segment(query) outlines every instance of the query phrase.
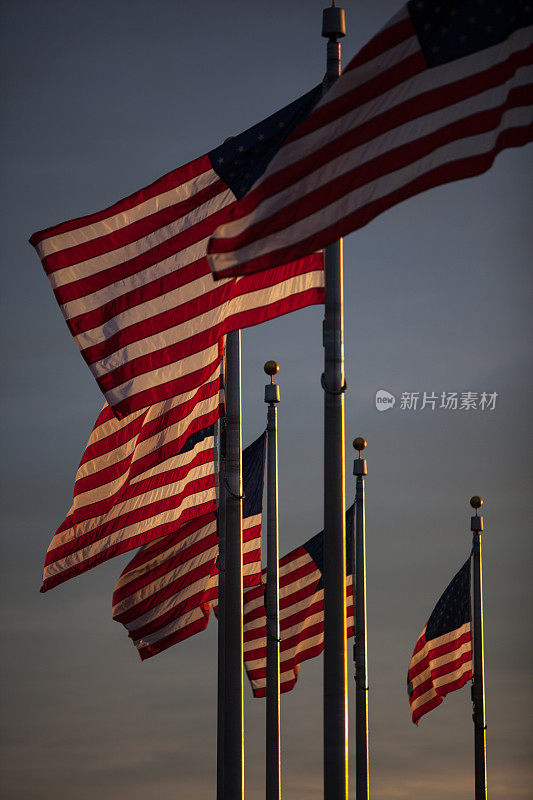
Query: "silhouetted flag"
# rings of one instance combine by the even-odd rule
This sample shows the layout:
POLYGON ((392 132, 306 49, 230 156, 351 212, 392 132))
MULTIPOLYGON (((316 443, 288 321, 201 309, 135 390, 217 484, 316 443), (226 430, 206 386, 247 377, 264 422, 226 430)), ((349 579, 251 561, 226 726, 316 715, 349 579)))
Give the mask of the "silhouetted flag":
POLYGON ((30 240, 37 250, 72 335, 117 418, 199 387, 215 372, 220 359, 218 342, 225 333, 256 324, 309 305, 323 302, 322 254, 316 254, 260 278, 214 285, 206 258, 207 240, 217 225, 223 222, 234 203, 260 174, 284 139, 312 108, 320 94, 320 87, 215 150, 176 170, 103 211, 34 233, 30 240))
MULTIPOLYGON (((279 560, 280 577, 279 594, 280 638, 280 692, 290 691, 296 683, 300 663, 321 653, 323 649, 324 624, 323 559, 323 531, 279 560)), ((266 696, 266 657, 267 641, 266 634, 265 587, 263 583, 244 592, 244 661, 248 677, 255 697, 266 696)), ((347 598, 347 638, 354 635, 352 588, 353 562, 354 505, 346 513, 346 541, 347 563, 346 592, 347 598)), ((266 580, 266 568, 262 574, 266 580)))
POLYGON ((412 0, 358 53, 304 123, 298 127, 275 156, 265 173, 216 231, 207 248, 214 277, 249 273, 274 266, 314 251, 359 228, 390 207, 429 188, 487 171, 501 149, 525 144, 533 139, 533 91, 532 62, 533 4, 517 0, 412 0))
POLYGON ((471 608, 470 585, 471 562, 470 557, 453 579, 439 600, 417 642, 408 671, 408 692, 413 722, 417 725, 421 716, 441 704, 447 694, 462 687, 473 676, 471 625, 471 608))
POLYGON ((173 532, 186 522, 216 510, 215 431, 222 398, 220 364, 214 375, 198 389, 133 414, 121 421, 115 419, 108 404, 104 407, 95 424, 76 475, 73 504, 65 520, 55 534, 47 552, 41 591, 45 591, 117 555, 173 532))
MULTIPOLYGON (((121 574, 113 594, 113 618, 125 626, 140 656, 144 660, 204 629, 208 623, 211 604, 218 597, 218 570, 216 564, 218 545, 216 514, 212 514, 185 524, 177 531, 143 547, 121 574)), ((261 548, 261 523, 266 437, 264 433, 243 452, 243 487, 245 498, 243 505, 243 582, 246 587, 260 582, 261 548)))

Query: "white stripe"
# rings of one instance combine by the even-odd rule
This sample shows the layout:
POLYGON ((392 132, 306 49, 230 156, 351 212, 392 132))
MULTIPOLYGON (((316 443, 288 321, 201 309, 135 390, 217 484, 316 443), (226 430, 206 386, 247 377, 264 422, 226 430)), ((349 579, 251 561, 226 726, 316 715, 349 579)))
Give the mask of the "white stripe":
POLYGON ((169 224, 141 238, 120 247, 55 271, 48 276, 54 288, 58 288, 99 273, 103 271, 124 263, 149 251, 156 246, 206 220, 213 214, 236 200, 230 189, 223 189, 220 193, 206 201, 189 213, 169 224))
POLYGON ((453 681, 456 674, 458 676, 465 671, 464 667, 472 668, 472 658, 457 670, 450 671, 439 677, 434 676, 434 671, 440 668, 452 663, 465 654, 471 653, 473 644, 469 641, 462 644, 456 649, 437 658, 431 658, 429 662, 429 668, 410 679, 411 685, 415 688, 423 683, 428 679, 432 681, 433 685, 438 686, 444 683, 449 683, 453 681))
MULTIPOLYGON (((155 621, 180 604, 200 592, 204 592, 209 581, 210 574, 199 577, 198 580, 183 587, 178 593, 171 596, 128 623, 123 623, 129 631, 135 631, 147 624, 155 621)), ((211 547, 185 564, 168 574, 168 580, 154 582, 153 593, 164 587, 169 583, 183 576, 186 572, 197 568, 212 561, 216 555, 217 547, 211 547)), ((122 609, 134 607, 142 598, 136 597, 134 601, 122 609)), ((114 611, 114 616, 119 613, 114 611)))
POLYGON ((194 622, 203 618, 204 614, 201 608, 194 608, 194 609, 170 623, 165 627, 141 639, 134 640, 134 646, 140 649, 156 643, 162 639, 185 628, 194 622))
MULTIPOLYGON (((60 573, 73 566, 83 563, 93 556, 103 552, 114 544, 126 542, 131 538, 149 531, 160 525, 175 521, 188 509, 215 499, 215 487, 199 494, 193 493, 185 497, 179 506, 141 521, 137 521, 82 549, 77 550, 69 555, 46 566, 44 573, 45 579, 60 573)), ((53 537, 49 551, 76 538, 75 530, 71 528, 53 537)), ((134 510, 133 502, 129 500, 124 503, 118 504, 118 508, 113 508, 109 515, 104 515, 103 520, 107 521, 112 513, 113 518, 121 515, 125 510, 134 510)), ((196 479, 201 476, 200 473, 210 474, 207 469, 209 465, 203 465, 197 472, 196 479)), ((176 487, 162 487, 163 490, 169 490, 161 499, 174 493, 176 487)), ((146 497, 141 496, 134 499, 139 501, 138 508, 146 504, 146 497)), ((79 537, 81 524, 76 527, 79 537)), ((93 519, 88 522, 93 524, 93 519)), ((163 491, 157 493, 162 495, 163 491)))
POLYGON ((211 365, 215 365, 219 358, 218 342, 204 350, 170 364, 132 378, 118 386, 114 387, 105 393, 106 398, 110 405, 115 405, 125 399, 130 398, 143 391, 156 388, 162 385, 211 365))
MULTIPOLYGON (((444 645, 453 643, 462 636, 471 632, 471 623, 468 622, 458 628, 441 636, 429 641, 416 653, 413 656, 410 663, 409 670, 413 669, 418 663, 426 658, 429 652, 435 650, 444 645)), ((423 636, 426 629, 425 628, 417 641, 423 636)))
MULTIPOLYGON (((498 107, 508 94, 511 87, 528 85, 533 78, 532 67, 525 67, 517 71, 511 82, 503 84, 496 89, 487 90, 473 97, 401 125, 337 157, 275 195, 267 197, 257 209, 247 216, 222 226, 217 231, 217 238, 237 236, 252 223, 266 220, 277 210, 314 191, 346 173, 423 136, 436 132, 446 125, 466 119, 476 112, 498 107)), ((279 232, 265 237, 252 244, 235 251, 235 257, 240 261, 277 248, 283 235, 283 243, 307 237, 316 231, 318 217, 322 220, 321 227, 326 227, 343 216, 347 209, 351 213, 374 200, 407 183, 415 177, 428 171, 436 165, 490 150, 497 131, 516 124, 526 124, 532 117, 528 107, 508 110, 497 129, 481 134, 454 141, 401 169, 390 172, 340 197, 337 201, 279 232)), ((340 120, 345 132, 349 128, 340 120)))
POLYGON ((166 192, 157 195, 131 208, 74 230, 60 234, 56 234, 42 240, 37 247, 40 257, 44 258, 49 255, 93 240, 108 235, 157 212, 188 199, 218 180, 218 176, 212 169, 208 170, 166 192))
MULTIPOLYGON (((145 427, 151 420, 145 419, 142 424, 130 439, 113 449, 97 455, 81 464, 76 475, 76 482, 94 475, 119 463, 132 456, 132 465, 140 459, 186 434, 191 423, 198 418, 216 410, 218 405, 218 397, 214 395, 198 402, 187 416, 161 430, 157 431, 153 436, 138 443, 139 437, 145 427)), ((93 444, 91 435, 87 447, 93 444)), ((151 470, 149 474, 157 474, 151 470)), ((164 463, 160 466, 164 469, 164 463)), ((143 478, 137 477, 137 481, 143 478)))
MULTIPOLYGON (((461 140, 455 140, 433 151, 428 155, 400 169, 373 180, 369 183, 346 194, 329 205, 306 217, 297 223, 287 227, 280 233, 273 234, 232 253, 222 254, 224 266, 219 262, 217 270, 277 249, 308 237, 320 229, 324 229, 343 218, 348 213, 353 213, 370 202, 386 196, 442 164, 450 163, 489 152, 494 147, 495 141, 500 132, 506 128, 531 124, 532 112, 530 107, 520 107, 507 110, 498 128, 479 135, 466 137, 461 140)), ((393 133, 390 138, 391 145, 397 141, 393 133)))
POLYGON ((463 664, 460 669, 452 673, 448 673, 445 675, 433 680, 432 684, 424 694, 414 699, 411 703, 411 712, 412 712, 424 705, 433 698, 442 694, 442 689, 461 679, 467 673, 472 670, 472 661, 468 661, 463 664), (438 688, 441 692, 436 692, 438 688))
MULTIPOLYGON (((97 378, 131 360, 183 341, 200 332, 212 330, 232 315, 246 311, 251 311, 274 304, 284 297, 323 285, 323 270, 318 269, 302 274, 298 274, 278 284, 242 294, 237 294, 230 298, 221 296, 217 305, 212 308, 163 331, 130 343, 91 365, 91 369, 97 378)), ((202 295, 212 291, 214 287, 212 276, 208 274, 197 283, 204 285, 203 289, 194 288, 189 295, 188 288, 182 287, 159 298, 155 301, 132 308, 120 315, 116 320, 106 324, 103 329, 96 328, 86 334, 80 334, 77 339, 81 349, 90 346, 90 338, 96 333, 102 340, 118 331, 142 322, 152 316, 181 308, 202 295)), ((174 369, 179 369, 179 374, 186 374, 182 359, 174 369)))
MULTIPOLYGON (((138 475, 130 480, 130 471, 129 467, 120 477, 106 483, 76 494, 70 513, 78 511, 87 506, 107 499, 111 501, 126 484, 132 486, 149 478, 179 468, 186 468, 194 459, 200 453, 214 448, 214 437, 207 437, 185 453, 165 459, 161 464, 138 475)), ((143 493, 150 497, 149 502, 156 499, 155 494, 160 491, 160 488, 143 493)), ((109 519, 114 518, 110 512, 92 519, 109 519)), ((82 527, 86 527, 88 523, 80 523, 78 533, 80 535, 82 527)), ((188 475, 183 481, 189 482, 188 475)), ((176 493, 176 486, 173 492, 176 493)))
MULTIPOLYGON (((365 104, 356 107, 345 115, 286 145, 280 149, 268 167, 268 176, 304 159, 322 148, 325 142, 331 142, 348 131, 355 130, 362 124, 386 111, 391 111, 398 105, 428 91, 438 90, 454 82, 460 77, 456 61, 451 61, 436 68, 425 70, 382 93, 365 104)), ((343 75, 321 100, 319 106, 327 106, 331 101, 398 64, 420 49, 417 38, 413 37, 392 48, 382 55, 343 75)), ((462 68, 461 73, 473 76, 505 62, 513 52, 522 50, 530 44, 530 35, 526 29, 519 29, 506 42, 470 55, 468 68, 462 68)), ((264 181, 263 175, 252 188, 264 181)), ((265 218, 258 210, 258 217, 265 218)), ((232 228, 231 236, 236 235, 232 228)))

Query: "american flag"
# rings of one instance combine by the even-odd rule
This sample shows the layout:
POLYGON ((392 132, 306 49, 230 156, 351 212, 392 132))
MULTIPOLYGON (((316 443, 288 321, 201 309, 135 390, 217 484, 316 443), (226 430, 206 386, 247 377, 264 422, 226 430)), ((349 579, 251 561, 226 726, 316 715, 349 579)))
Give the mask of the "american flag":
MULTIPOLYGON (((279 560, 280 670, 280 693, 289 692, 296 685, 300 663, 316 656, 322 652, 324 635, 323 548, 323 531, 279 560)), ((246 670, 255 697, 266 696, 266 657, 267 641, 264 584, 250 588, 244 594, 243 622, 244 628, 244 661, 246 670)), ((354 635, 352 583, 353 579, 354 505, 346 513, 346 541, 347 555, 346 594, 347 638, 354 635)), ((263 570, 263 581, 267 571, 263 570)))
POLYGON ((462 687, 472 678, 473 672, 471 628, 471 609, 470 586, 471 562, 470 557, 453 579, 439 600, 416 644, 408 672, 408 692, 413 722, 417 725, 420 718, 426 713, 441 704, 445 696, 451 692, 462 687))
POLYGON ((285 138, 312 107, 321 93, 318 88, 213 151, 172 172, 103 211, 60 224, 34 234, 30 240, 36 248, 72 335, 117 418, 197 388, 214 374, 220 361, 219 342, 224 333, 256 324, 309 305, 323 302, 322 254, 317 254, 284 266, 282 270, 249 281, 233 280, 214 286, 206 258, 206 247, 209 236, 262 171, 285 138))
POLYGON ((52 539, 45 561, 42 591, 47 590, 115 556, 175 531, 188 520, 216 511, 215 430, 220 413, 221 393, 221 369, 220 364, 215 374, 202 386, 177 398, 159 403, 119 421, 114 416, 109 406, 105 405, 95 424, 76 474, 73 505, 52 539))
POLYGON ((361 227, 394 204, 435 186, 479 174, 489 169, 500 150, 533 140, 533 4, 517 0, 411 0, 354 58, 304 123, 293 132, 257 183, 217 229, 208 246, 210 264, 215 277, 249 273, 274 266, 312 252, 361 227))
MULTIPOLYGON (((218 573, 216 562, 218 551, 217 517, 212 513, 185 524, 175 532, 141 548, 119 578, 113 594, 113 618, 124 625, 143 660, 155 655, 207 627, 211 604, 215 604, 218 596, 218 573)), ((243 502, 243 582, 246 587, 259 583, 261 558, 261 523, 266 437, 264 433, 243 452, 243 487, 245 498, 243 502)))

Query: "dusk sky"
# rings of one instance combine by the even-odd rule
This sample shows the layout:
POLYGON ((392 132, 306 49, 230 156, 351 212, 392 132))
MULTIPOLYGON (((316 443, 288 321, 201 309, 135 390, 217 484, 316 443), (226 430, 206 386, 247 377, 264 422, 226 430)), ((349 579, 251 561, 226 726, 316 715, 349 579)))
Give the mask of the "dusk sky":
MULTIPOLYGON (((216 621, 207 630, 142 663, 122 627, 111 620, 112 588, 131 554, 115 559, 43 595, 39 593, 45 549, 70 506, 75 471, 103 400, 69 333, 36 254, 27 241, 33 231, 106 207, 269 115, 321 81, 325 67, 325 40, 320 37, 323 0, 268 1, 98 0, 1 3, 2 307, 3 370, 2 405, 2 765, 0 795, 11 800, 68 796, 70 800, 210 799, 216 795, 216 621)), ((468 556, 471 546, 469 497, 484 497, 483 555, 488 797, 517 800, 533 797, 532 739, 531 420, 533 397, 531 354, 532 146, 502 153, 486 175, 434 189, 391 209, 345 240, 345 303, 347 498, 351 504, 355 489, 352 438, 361 434, 368 440, 366 493, 369 708, 371 797, 375 800, 470 800, 473 796, 473 729, 469 686, 453 693, 415 727, 410 717, 405 678, 414 644, 441 593, 468 556), (493 410, 402 409, 401 393, 467 392, 497 394, 493 410), (381 388, 396 396, 394 409, 376 411, 375 394, 381 388)), ((322 308, 316 306, 243 332, 243 442, 249 444, 265 428, 264 361, 279 361, 280 551, 286 553, 322 529, 323 393, 322 308)), ((317 800, 322 797, 322 657, 302 664, 296 689, 282 697, 283 786, 286 800, 317 800)), ((254 699, 245 678, 246 798, 264 798, 264 700, 254 699)), ((345 0, 348 34, 342 43, 345 64, 399 7, 397 0, 345 0)), ((353 666, 350 659, 350 797, 355 795, 353 666)))

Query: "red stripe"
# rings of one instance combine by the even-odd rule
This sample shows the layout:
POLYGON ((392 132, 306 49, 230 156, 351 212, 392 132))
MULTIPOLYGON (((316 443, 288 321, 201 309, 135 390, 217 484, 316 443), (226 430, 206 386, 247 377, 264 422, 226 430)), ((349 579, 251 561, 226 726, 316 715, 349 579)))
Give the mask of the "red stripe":
MULTIPOLYGON (((215 514, 208 514, 194 519, 174 532, 142 548, 132 559, 120 576, 121 579, 145 564, 168 550, 170 550, 216 519, 215 514)), ((145 585, 146 573, 120 586, 116 586, 113 595, 113 606, 125 598, 145 585)))
POLYGON ((413 196, 435 187, 458 180, 476 176, 485 172, 491 167, 498 153, 507 148, 522 146, 533 140, 533 125, 503 130, 498 136, 495 144, 489 152, 445 163, 418 177, 409 183, 349 214, 337 222, 326 228, 322 228, 318 233, 269 255, 261 256, 254 260, 219 274, 220 278, 227 277, 237 272, 243 274, 267 267, 271 269, 275 262, 281 262, 287 258, 293 258, 297 253, 307 249, 316 249, 362 227, 389 208, 413 196))
MULTIPOLYGON (((56 271, 76 265, 114 251, 153 234, 157 234, 166 238, 167 234, 165 229, 210 201, 223 192, 227 191, 227 187, 220 179, 181 201, 178 194, 175 203, 129 223, 125 220, 123 224, 114 231, 50 254, 41 259, 48 276, 56 271)), ((192 228, 173 237, 174 241, 184 233, 188 235, 192 228)), ((203 237, 197 236, 192 241, 197 241, 203 237)), ((86 280, 90 282, 89 275, 86 280)))
MULTIPOLYGON (((148 503, 139 508, 127 512, 116 518, 100 524, 87 533, 77 537, 48 551, 45 562, 45 567, 74 554, 88 546, 99 543, 104 545, 104 541, 124 528, 149 519, 165 512, 179 509, 183 502, 187 497, 201 494, 214 487, 214 476, 207 476, 193 485, 186 484, 181 491, 176 493, 170 497, 148 503)), ((203 504, 209 506, 204 513, 214 509, 215 501, 211 500, 203 504)), ((144 543, 158 537, 150 536, 144 543)), ((173 524, 175 528, 179 520, 175 519, 173 524)), ((132 549, 130 546, 125 549, 132 549)))
MULTIPOLYGON (((379 177, 404 167, 452 141, 491 130, 499 124, 504 110, 531 102, 531 94, 519 87, 510 90, 506 101, 499 106, 459 120, 397 148, 392 149, 368 162, 347 171, 327 184, 309 193, 271 217, 247 228, 236 237, 213 240, 213 249, 209 252, 222 252, 238 249, 249 241, 261 238, 284 229, 327 206, 348 192, 371 183, 379 177)), ((254 192, 255 198, 240 202, 239 217, 250 211, 266 196, 272 195, 336 157, 372 140, 377 136, 415 119, 429 116, 434 112, 477 95, 481 92, 503 84, 513 76, 517 69, 530 61, 533 47, 514 54, 506 61, 482 73, 458 80, 441 88, 428 90, 352 129, 330 143, 325 143, 319 152, 287 168, 286 172, 275 174, 254 192)))
POLYGON ((105 550, 98 553, 83 562, 76 564, 60 573, 45 579, 40 590, 45 592, 69 579, 85 572, 97 565, 113 557, 137 548, 176 530, 178 526, 188 521, 197 514, 203 514, 216 510, 215 501, 204 504, 200 504, 193 508, 184 510, 176 520, 155 526, 145 533, 134 536, 125 541, 119 541, 114 543, 105 550))
MULTIPOLYGON (((152 594, 130 609, 113 617, 118 621, 125 625, 133 623, 146 613, 153 610, 161 603, 172 597, 172 607, 164 613, 148 621, 143 625, 131 630, 130 635, 134 638, 141 638, 152 633, 165 626, 171 621, 200 605, 205 591, 205 586, 187 598, 180 599, 180 595, 187 589, 202 579, 209 579, 214 556, 206 562, 182 574, 173 581, 152 594)), ((212 534, 198 542, 191 550, 197 551, 189 556, 190 558, 215 549, 217 542, 216 534, 212 534)), ((184 552, 182 566, 186 569, 186 561, 189 557, 188 552, 184 552)))
MULTIPOLYGON (((220 323, 204 331, 198 332, 188 338, 148 354, 133 359, 101 376, 98 380, 98 384, 104 393, 111 389, 148 372, 166 366, 194 353, 200 352, 215 344, 223 335, 238 328, 250 327, 309 305, 323 302, 323 288, 313 288, 273 302, 267 305, 226 316, 220 323)), ((195 373, 190 373, 181 377, 177 382, 179 389, 177 393, 188 391, 200 382, 196 378, 191 381, 189 376, 195 373)), ((168 326, 172 327, 173 314, 169 311, 167 315, 168 326)), ((87 354, 83 352, 84 359, 87 354)))
POLYGON ((168 173, 148 186, 134 193, 99 212, 76 218, 34 233, 29 240, 31 244, 35 246, 43 240, 90 225, 131 209, 150 199, 166 192, 212 169, 212 165, 208 156, 204 155, 191 162, 168 173))
POLYGON ((218 355, 215 360, 195 371, 181 377, 136 393, 113 405, 114 414, 119 420, 132 413, 146 407, 191 391, 208 380, 219 367, 222 359, 223 342, 219 341, 218 355))
POLYGON ((452 682, 446 686, 446 691, 442 696, 438 694, 422 705, 412 709, 412 718, 414 723, 417 724, 420 718, 431 710, 435 708, 443 702, 443 698, 452 691, 459 689, 467 683, 472 677, 472 672, 471 670, 467 672, 457 681, 452 682))
MULTIPOLYGON (((204 532, 202 538, 175 553, 161 564, 149 567, 144 574, 127 584, 127 592, 123 586, 123 598, 133 598, 142 589, 156 580, 181 567, 186 571, 170 582, 126 610, 113 617, 124 624, 134 620, 153 608, 172 595, 176 595, 176 604, 181 603, 178 598, 181 591, 194 583, 201 577, 211 574, 212 563, 210 561, 191 569, 188 562, 216 546, 218 541, 216 531, 204 532)), ((113 605, 121 601, 116 601, 114 596, 113 605)))
POLYGON ((161 652, 175 644, 186 639, 195 634, 205 629, 208 623, 210 610, 208 605, 202 608, 203 617, 187 626, 185 626, 177 632, 165 637, 156 643, 139 649, 139 654, 142 660, 149 658, 161 652))
MULTIPOLYGON (((420 51, 397 63, 392 67, 357 85, 350 91, 317 107, 304 123, 297 127, 287 141, 297 140, 341 117, 349 110, 353 110, 378 97, 427 68, 425 60, 420 51)), ((408 18, 387 29, 370 41, 352 60, 344 70, 343 74, 350 72, 376 57, 416 35, 410 19, 408 18)))
MULTIPOLYGON (((74 525, 91 520, 96 521, 100 517, 109 513, 112 509, 120 504, 146 495, 155 494, 156 490, 174 483, 178 484, 184 482, 192 470, 207 464, 212 464, 215 451, 211 448, 198 452, 189 463, 172 468, 133 483, 126 481, 115 494, 107 495, 104 499, 75 508, 70 516, 74 525)), ((196 478, 192 490, 188 489, 188 494, 202 485, 207 488, 214 485, 214 469, 211 476, 206 475, 202 478, 196 478)), ((176 490, 176 496, 182 496, 185 488, 179 494, 176 490)))
MULTIPOLYGON (((84 349, 83 354, 88 364, 97 362, 123 347, 174 327, 194 320, 207 312, 222 309, 231 301, 262 289, 278 287, 282 290, 284 282, 293 277, 317 271, 322 268, 322 257, 318 254, 313 257, 299 261, 293 264, 284 265, 282 269, 266 271, 245 281, 235 281, 219 284, 209 281, 213 288, 185 301, 176 300, 176 304, 171 308, 121 328, 114 334, 109 336, 103 341, 84 349)), ((195 331, 192 324, 189 329, 192 335, 181 341, 183 356, 198 352, 216 341, 218 327, 210 325, 207 331, 195 331), (195 344, 195 335, 200 341, 195 344)), ((89 330, 102 325, 115 314, 114 301, 111 301, 111 313, 108 307, 104 306, 83 316, 89 318, 89 322, 80 327, 89 330)), ((208 261, 204 258, 199 262, 201 266, 198 277, 209 274, 208 261)), ((135 305, 127 293, 125 308, 132 309, 135 305)), ((69 325, 74 335, 79 332, 76 328, 76 320, 70 320, 69 325)), ((136 301, 144 302, 144 287, 136 295, 136 301)), ((166 291, 163 279, 161 288, 166 291)))

